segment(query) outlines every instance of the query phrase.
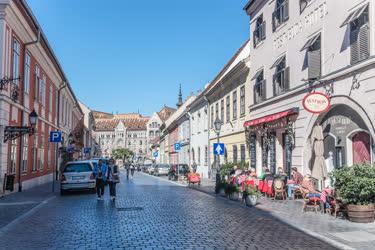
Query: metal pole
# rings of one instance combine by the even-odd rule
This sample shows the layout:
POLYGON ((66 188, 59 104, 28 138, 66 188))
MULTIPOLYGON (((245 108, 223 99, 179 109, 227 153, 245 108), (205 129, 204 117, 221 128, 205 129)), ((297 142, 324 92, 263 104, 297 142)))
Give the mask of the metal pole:
MULTIPOLYGON (((217 188, 220 181, 221 177, 220 179, 220 156, 218 153, 216 156, 216 186, 217 188)), ((220 141, 219 137, 220 135, 220 131, 218 131, 217 134, 217 142, 219 145, 220 141)))

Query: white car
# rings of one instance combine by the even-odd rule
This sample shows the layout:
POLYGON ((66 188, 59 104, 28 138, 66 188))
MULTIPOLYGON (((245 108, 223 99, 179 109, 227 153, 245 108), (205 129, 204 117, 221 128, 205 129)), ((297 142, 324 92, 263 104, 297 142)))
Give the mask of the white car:
POLYGON ((92 161, 76 161, 74 162, 68 162, 65 166, 63 172, 62 170, 60 189, 60 194, 63 195, 68 191, 73 190, 90 190, 95 193, 96 181, 93 172, 94 165, 92 161))

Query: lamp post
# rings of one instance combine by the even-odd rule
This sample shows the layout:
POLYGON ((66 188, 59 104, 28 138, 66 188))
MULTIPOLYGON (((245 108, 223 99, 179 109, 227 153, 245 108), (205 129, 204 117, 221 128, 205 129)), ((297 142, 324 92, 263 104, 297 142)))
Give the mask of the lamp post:
MULTIPOLYGON (((222 122, 217 116, 216 119, 214 123, 214 129, 217 136, 217 142, 219 145, 220 141, 220 133, 222 125, 222 122)), ((220 175, 220 156, 218 153, 216 156, 216 186, 217 188, 221 178, 220 175)))

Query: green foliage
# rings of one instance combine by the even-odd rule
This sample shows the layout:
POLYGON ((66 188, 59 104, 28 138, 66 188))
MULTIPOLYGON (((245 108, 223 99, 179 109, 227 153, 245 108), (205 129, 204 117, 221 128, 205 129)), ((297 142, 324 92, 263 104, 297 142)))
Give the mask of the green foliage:
POLYGON ((222 190, 226 191, 227 189, 228 184, 226 182, 220 181, 220 183, 219 181, 215 187, 215 190, 216 194, 220 193, 220 190, 222 190))
POLYGON ((119 148, 121 149, 117 149, 113 150, 112 154, 115 159, 118 160, 120 159, 126 161, 124 160, 128 159, 134 155, 134 153, 130 150, 126 148, 119 148))
POLYGON ((335 181, 335 185, 336 191, 346 204, 361 205, 366 205, 375 203, 375 167, 366 163, 361 165, 355 165, 351 167, 346 167, 339 169, 335 170, 332 174, 332 176, 335 181))
POLYGON ((227 163, 220 166, 220 172, 221 178, 224 178, 225 176, 229 176, 230 172, 234 169, 232 168, 236 165, 233 163, 227 163))
POLYGON ((240 188, 235 184, 232 183, 228 184, 227 191, 228 194, 231 194, 240 192, 240 188))
POLYGON ((246 184, 245 189, 243 193, 244 197, 249 196, 253 196, 260 197, 261 195, 261 193, 255 188, 249 185, 247 185, 246 184))

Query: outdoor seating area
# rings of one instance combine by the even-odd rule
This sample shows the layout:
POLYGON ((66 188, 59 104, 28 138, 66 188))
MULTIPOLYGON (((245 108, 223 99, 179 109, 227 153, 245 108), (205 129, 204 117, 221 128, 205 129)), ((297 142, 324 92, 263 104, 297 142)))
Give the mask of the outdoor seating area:
MULTIPOLYGON (((216 193, 233 200, 242 202, 249 206, 256 206, 259 202, 259 197, 263 197, 271 201, 279 200, 287 202, 294 200, 299 200, 301 204, 301 212, 306 213, 310 212, 327 214, 336 218, 348 219, 353 222, 363 222, 368 223, 374 221, 373 202, 364 208, 360 207, 363 202, 355 205, 360 206, 353 212, 348 211, 349 204, 346 203, 347 198, 340 197, 341 183, 341 176, 347 171, 358 168, 363 171, 366 166, 357 166, 336 171, 332 177, 337 176, 335 187, 324 187, 322 183, 308 175, 303 176, 296 168, 292 169, 290 177, 280 167, 276 174, 271 174, 269 170, 265 169, 263 173, 257 175, 255 169, 247 170, 242 170, 235 166, 230 170, 223 170, 222 180, 216 188, 216 193)), ((373 172, 373 166, 368 166, 373 172)), ((371 193, 368 198, 372 198, 371 193)))

